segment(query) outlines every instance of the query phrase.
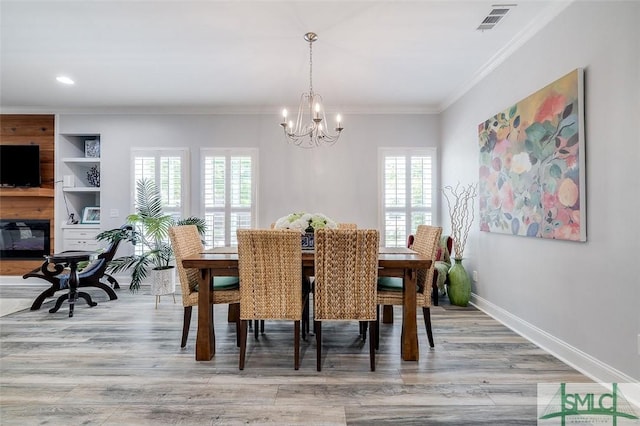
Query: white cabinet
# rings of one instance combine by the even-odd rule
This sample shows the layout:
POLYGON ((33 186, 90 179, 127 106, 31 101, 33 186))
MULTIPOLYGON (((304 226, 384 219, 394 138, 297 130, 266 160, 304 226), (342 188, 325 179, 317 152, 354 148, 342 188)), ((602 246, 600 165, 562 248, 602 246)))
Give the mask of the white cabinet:
POLYGON ((90 251, 96 251, 103 245, 95 238, 100 232, 99 226, 73 225, 69 225, 62 228, 62 238, 63 242, 62 247, 63 251, 71 250, 90 251))

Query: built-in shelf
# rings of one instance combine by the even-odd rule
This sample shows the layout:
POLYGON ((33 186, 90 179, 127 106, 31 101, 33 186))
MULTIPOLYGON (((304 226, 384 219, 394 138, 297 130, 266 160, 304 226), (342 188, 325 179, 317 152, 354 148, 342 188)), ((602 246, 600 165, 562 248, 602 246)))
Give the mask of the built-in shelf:
POLYGON ((100 158, 82 157, 66 157, 61 159, 62 162, 69 163, 100 163, 100 158))
POLYGON ((100 187, 66 187, 62 189, 65 192, 70 192, 74 193, 81 192, 86 192, 99 193, 100 191, 100 187))
MULTIPOLYGON (((57 204, 58 217, 67 218, 73 213, 73 219, 81 222, 88 208, 94 209, 101 207, 101 186, 95 186, 92 178, 97 171, 98 177, 101 169, 100 151, 95 149, 95 145, 100 145, 100 135, 91 133, 76 134, 60 133, 58 137, 57 153, 59 154, 56 173, 57 180, 62 183, 59 187, 62 195, 57 204), (92 146, 92 150, 87 149, 88 144, 92 146)), ((96 249, 100 244, 94 237, 100 232, 100 223, 68 225, 65 220, 58 224, 62 237, 59 241, 58 250, 96 249)))

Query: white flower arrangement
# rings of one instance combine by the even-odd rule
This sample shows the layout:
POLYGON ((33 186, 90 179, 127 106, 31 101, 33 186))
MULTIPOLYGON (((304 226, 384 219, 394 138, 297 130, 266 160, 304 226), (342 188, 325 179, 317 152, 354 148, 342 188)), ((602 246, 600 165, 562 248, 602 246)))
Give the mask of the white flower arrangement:
POLYGON ((302 234, 310 227, 314 230, 325 228, 337 228, 337 223, 325 215, 320 213, 310 214, 312 213, 299 212, 301 213, 293 213, 282 217, 277 220, 274 226, 275 229, 292 229, 299 230, 302 234))

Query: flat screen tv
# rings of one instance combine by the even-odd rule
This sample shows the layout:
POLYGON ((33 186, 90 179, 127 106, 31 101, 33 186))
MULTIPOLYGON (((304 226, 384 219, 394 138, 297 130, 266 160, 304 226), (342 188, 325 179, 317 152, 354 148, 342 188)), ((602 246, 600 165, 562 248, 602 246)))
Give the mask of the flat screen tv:
POLYGON ((40 154, 38 145, 0 145, 0 186, 5 187, 41 187, 40 164, 40 154))

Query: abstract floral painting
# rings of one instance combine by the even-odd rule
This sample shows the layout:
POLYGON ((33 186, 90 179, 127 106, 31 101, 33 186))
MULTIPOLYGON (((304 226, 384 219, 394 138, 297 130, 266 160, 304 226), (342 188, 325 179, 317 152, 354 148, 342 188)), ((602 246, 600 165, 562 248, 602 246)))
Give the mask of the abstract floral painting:
POLYGON ((585 170, 583 78, 583 69, 577 69, 507 109, 479 124, 480 165, 479 170, 479 209, 481 230, 522 236, 575 241, 586 241, 585 190, 585 170))

